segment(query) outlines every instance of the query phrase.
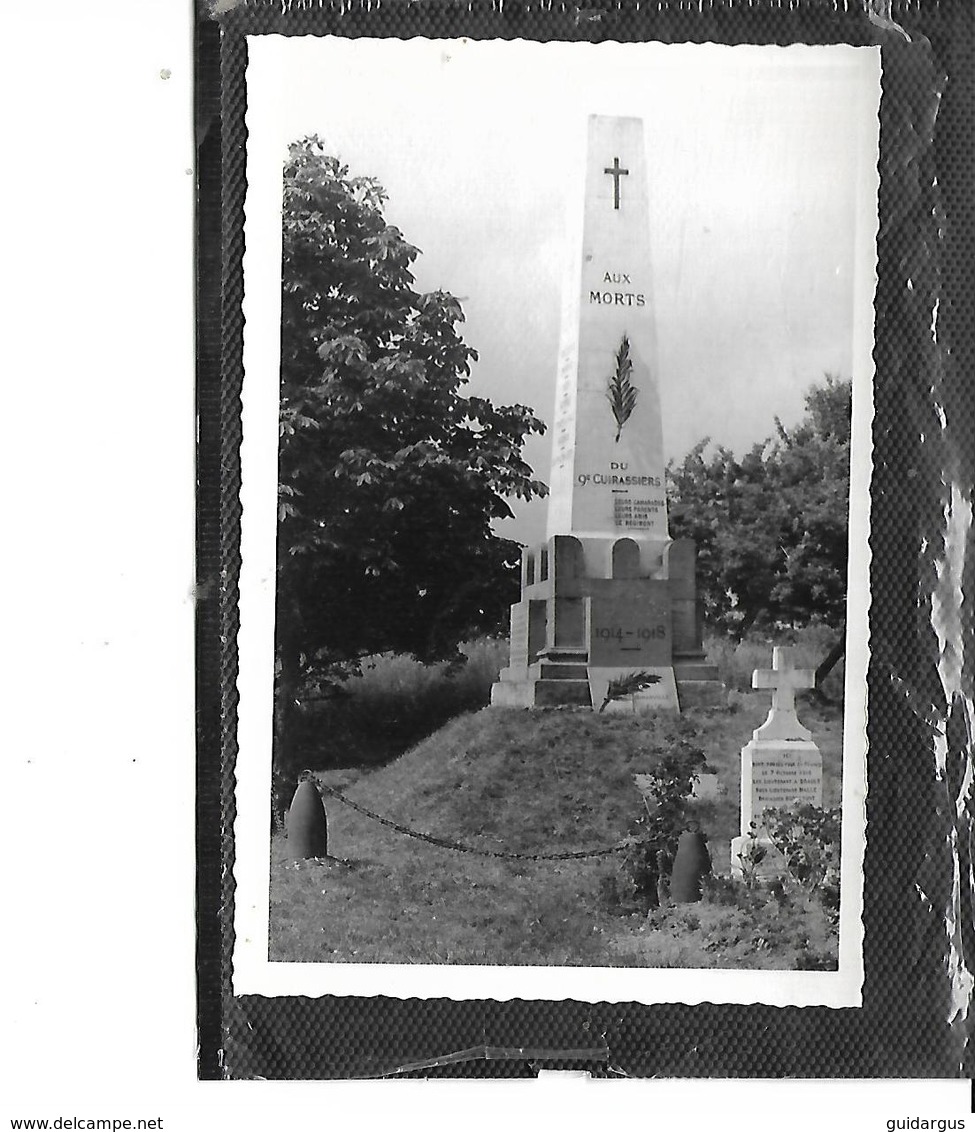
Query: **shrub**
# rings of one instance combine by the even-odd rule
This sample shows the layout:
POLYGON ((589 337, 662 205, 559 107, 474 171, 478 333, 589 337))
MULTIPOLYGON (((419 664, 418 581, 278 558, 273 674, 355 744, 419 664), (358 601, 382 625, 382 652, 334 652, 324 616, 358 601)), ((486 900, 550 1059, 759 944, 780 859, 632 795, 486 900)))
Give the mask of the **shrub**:
POLYGON ((686 805, 695 781, 706 763, 704 751, 693 742, 694 729, 680 723, 676 730, 666 736, 667 748, 651 774, 637 776, 637 784, 644 796, 647 812, 634 820, 624 841, 616 877, 607 879, 602 888, 604 900, 615 910, 625 913, 645 912, 659 905, 671 873, 680 834, 695 824, 687 820, 686 805))
MULTIPOLYGON (((712 919, 708 909, 726 909, 730 918, 728 925, 737 925, 740 943, 746 951, 768 951, 772 962, 775 956, 781 956, 787 965, 797 970, 835 970, 837 965, 838 934, 835 923, 815 894, 790 881, 775 879, 750 884, 727 877, 712 876, 703 878, 701 916, 712 919)), ((725 948, 734 939, 719 937, 708 940, 703 946, 725 948)))
POLYGON ((697 967, 780 970, 836 970, 839 940, 818 902, 794 884, 787 888, 780 882, 749 888, 724 876, 704 877, 701 902, 692 905, 678 904, 651 909, 638 930, 621 935, 615 945, 618 949, 640 955, 645 965, 656 967, 697 967))
MULTIPOLYGON (((836 970, 838 949, 838 867, 839 811, 803 806, 794 812, 766 811, 763 818, 790 867, 787 877, 762 880, 746 867, 744 880, 714 875, 703 878, 701 903, 692 905, 651 905, 643 930, 636 944, 650 966, 740 966, 803 970, 836 970)), ((765 847, 756 836, 753 865, 757 866, 765 847)))
POLYGON ((753 820, 746 835, 748 840, 737 855, 741 867, 742 875, 746 888, 753 888, 759 880, 758 868, 767 856, 767 845, 758 835, 755 822, 753 820))
POLYGON ((794 810, 766 809, 763 813, 763 821, 774 844, 784 855, 790 876, 795 883, 820 900, 830 920, 838 919, 839 903, 841 815, 840 808, 825 809, 809 804, 803 804, 794 810))

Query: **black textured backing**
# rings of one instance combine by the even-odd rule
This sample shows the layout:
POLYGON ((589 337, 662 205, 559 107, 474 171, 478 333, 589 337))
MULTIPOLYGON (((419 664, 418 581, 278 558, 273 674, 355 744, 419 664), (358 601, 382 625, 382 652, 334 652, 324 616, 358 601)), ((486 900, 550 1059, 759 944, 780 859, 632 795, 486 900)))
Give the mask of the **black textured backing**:
POLYGON ((198 23, 199 273, 199 759, 198 770, 200 1075, 205 1078, 330 1078, 402 1075, 528 1077, 541 1068, 586 1068, 596 1075, 953 1077, 974 1075, 972 1020, 953 1009, 945 917, 957 863, 955 958, 975 967, 971 881, 971 789, 965 825, 951 801, 973 752, 965 712, 972 695, 972 534, 959 636, 969 646, 959 694, 949 703, 941 680, 933 598, 951 480, 970 493, 975 477, 975 179, 973 175, 975 18, 970 0, 723 0, 601 3, 584 9, 563 3, 435 0, 299 4, 281 0, 246 0, 198 23), (410 38, 415 36, 555 40, 881 45, 883 62, 872 488, 867 840, 865 863, 865 979, 862 1008, 841 1010, 731 1005, 584 1004, 572 1001, 482 1001, 234 997, 231 990, 237 602, 242 358, 242 269, 246 142, 246 35, 271 33, 410 38), (948 734, 946 774, 937 774, 935 726, 948 734))

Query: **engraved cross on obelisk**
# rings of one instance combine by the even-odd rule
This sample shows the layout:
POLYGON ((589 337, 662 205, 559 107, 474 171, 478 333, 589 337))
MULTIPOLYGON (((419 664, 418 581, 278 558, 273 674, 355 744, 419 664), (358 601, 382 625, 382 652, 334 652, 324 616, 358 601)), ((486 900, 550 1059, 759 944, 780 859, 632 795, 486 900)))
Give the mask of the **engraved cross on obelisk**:
POLYGON ((618 157, 614 157, 614 166, 611 168, 608 167, 604 169, 604 174, 611 175, 614 177, 614 209, 619 211, 620 201, 620 176, 629 175, 629 170, 620 166, 618 157))

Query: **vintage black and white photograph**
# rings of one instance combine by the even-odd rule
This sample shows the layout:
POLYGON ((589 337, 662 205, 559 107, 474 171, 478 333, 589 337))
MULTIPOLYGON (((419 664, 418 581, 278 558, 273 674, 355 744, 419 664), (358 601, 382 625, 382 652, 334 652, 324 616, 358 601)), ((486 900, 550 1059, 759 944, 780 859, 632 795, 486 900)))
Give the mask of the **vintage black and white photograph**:
POLYGON ((245 346, 235 980, 237 992, 551 997, 856 1005, 861 987, 870 443, 880 61, 874 49, 259 37, 250 43, 244 278, 245 346))
POLYGON ((3 259, 17 285, 3 341, 12 512, 5 724, 8 1029, 3 1118, 13 1128, 243 1131, 296 1122, 404 1129, 643 1125, 691 1129, 777 1121, 793 1131, 963 1128, 975 1073, 975 603, 975 167, 972 163, 975 19, 967 0, 621 0, 589 7, 549 0, 207 0, 193 3, 15 5, 7 45, 5 149, 13 158, 3 259))

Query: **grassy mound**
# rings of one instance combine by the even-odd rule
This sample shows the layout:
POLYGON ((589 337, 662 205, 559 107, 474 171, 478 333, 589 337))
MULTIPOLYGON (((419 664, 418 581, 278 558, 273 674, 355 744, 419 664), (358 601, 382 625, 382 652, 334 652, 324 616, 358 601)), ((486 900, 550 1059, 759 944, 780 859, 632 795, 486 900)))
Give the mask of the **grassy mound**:
POLYGON ((491 687, 507 657, 507 641, 485 638, 465 644, 461 649, 463 663, 455 665, 445 663, 426 665, 403 655, 385 654, 364 659, 360 676, 351 678, 330 698, 302 703, 300 727, 295 748, 286 760, 288 774, 310 769, 376 766, 389 762, 461 714, 473 712, 489 703, 491 687))
MULTIPOLYGON (((721 965, 721 958, 701 940, 698 963, 688 948, 659 950, 667 932, 646 932, 646 919, 622 920, 600 905, 600 889, 617 868, 616 855, 567 861, 508 860, 445 849, 398 833, 332 799, 328 800, 330 861, 288 861, 283 836, 273 844, 271 959, 317 961, 599 965, 721 965)), ((483 711, 456 719, 387 766, 373 770, 329 771, 319 777, 363 806, 405 827, 481 850, 540 856, 610 847, 618 843, 643 808, 632 775, 651 771, 664 751, 683 735, 702 748, 725 788, 719 798, 695 804, 694 814, 708 835, 716 871, 727 871, 730 839, 738 833, 739 750, 767 714, 766 697, 733 696, 728 708, 691 710, 681 717, 600 715, 587 710, 483 711)), ((827 805, 836 804, 839 792, 840 726, 838 710, 809 705, 802 714, 823 750, 827 805)), ((795 950, 768 945, 775 933, 763 929, 750 940, 749 917, 740 917, 744 937, 728 950, 737 966, 795 966, 795 950)))
POLYGON ((559 852, 615 844, 640 803, 631 776, 652 766, 658 752, 676 737, 676 726, 654 719, 642 724, 632 717, 597 715, 588 710, 500 711, 488 709, 454 721, 385 770, 360 779, 354 798, 374 810, 394 803, 399 822, 488 849, 531 854, 559 852))

